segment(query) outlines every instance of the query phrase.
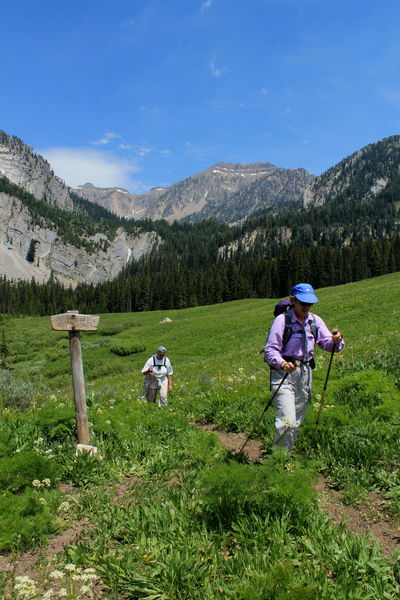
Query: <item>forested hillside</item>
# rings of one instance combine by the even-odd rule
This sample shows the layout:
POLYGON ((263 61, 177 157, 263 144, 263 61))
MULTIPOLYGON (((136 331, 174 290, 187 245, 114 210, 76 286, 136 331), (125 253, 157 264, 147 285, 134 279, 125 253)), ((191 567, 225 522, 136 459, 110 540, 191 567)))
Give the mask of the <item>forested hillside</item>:
POLYGON ((72 306, 82 312, 123 312, 191 307, 250 297, 279 297, 287 294, 292 284, 306 279, 318 287, 347 283, 400 270, 399 208, 400 204, 400 136, 395 136, 364 148, 312 182, 316 200, 305 207, 279 212, 273 210, 230 227, 211 219, 193 223, 122 219, 95 204, 70 193, 75 210, 71 213, 36 198, 4 178, 0 180, 0 192, 17 197, 27 206, 37 222, 55 228, 59 237, 77 245, 86 245, 89 252, 97 252, 96 243, 104 249, 119 229, 136 236, 143 232, 151 232, 155 236, 150 251, 139 258, 126 261, 123 269, 114 279, 95 285, 86 281, 74 289, 63 287, 57 280, 56 272, 45 285, 3 279, 0 283, 0 311, 4 313, 39 314, 65 310, 72 306), (100 231, 104 236, 94 244, 92 235, 100 231))
POLYGON ((174 223, 171 227, 165 221, 142 223, 143 227, 154 227, 163 241, 149 256, 130 263, 116 279, 96 286, 87 284, 78 285, 75 290, 65 288, 51 279, 46 285, 24 282, 13 283, 4 279, 0 283, 0 311, 6 313, 42 314, 76 308, 83 312, 124 312, 186 307, 209 304, 250 297, 279 297, 285 295, 296 281, 310 281, 317 287, 336 285, 400 270, 400 236, 398 232, 398 211, 399 187, 394 181, 391 186, 367 202, 340 198, 323 206, 275 216, 266 216, 244 223, 241 227, 232 228, 207 221, 194 225, 174 223))

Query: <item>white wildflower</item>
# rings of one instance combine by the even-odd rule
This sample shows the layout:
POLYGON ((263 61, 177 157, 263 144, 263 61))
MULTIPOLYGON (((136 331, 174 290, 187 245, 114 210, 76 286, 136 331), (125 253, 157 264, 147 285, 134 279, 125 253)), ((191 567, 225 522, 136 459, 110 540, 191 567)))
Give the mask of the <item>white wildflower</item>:
POLYGON ((53 579, 61 579, 64 577, 64 573, 58 570, 55 570, 51 572, 49 576, 53 579))
POLYGON ((51 483, 51 480, 48 478, 44 478, 46 479, 42 480, 42 484, 47 487, 50 487, 51 483))
POLYGON ((65 565, 64 568, 65 571, 76 571, 76 565, 71 563, 69 563, 65 565))
POLYGON ((32 486, 35 487, 42 487, 42 483, 38 480, 36 479, 32 481, 32 486))

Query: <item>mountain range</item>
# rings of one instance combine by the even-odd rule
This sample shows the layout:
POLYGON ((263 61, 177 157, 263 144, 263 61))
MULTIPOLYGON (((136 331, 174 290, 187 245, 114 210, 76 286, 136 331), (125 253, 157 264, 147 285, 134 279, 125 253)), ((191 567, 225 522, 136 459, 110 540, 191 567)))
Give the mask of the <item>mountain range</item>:
POLYGON ((283 169, 272 164, 263 162, 247 164, 237 164, 220 162, 200 173, 194 175, 167 188, 155 188, 145 194, 135 195, 119 188, 97 188, 87 183, 74 191, 81 196, 97 203, 121 217, 134 218, 164 219, 169 222, 178 221, 196 222, 214 217, 218 222, 233 223, 268 210, 300 205, 305 190, 314 177, 303 169, 283 169))
MULTIPOLYGON (((65 285, 80 283, 98 283, 112 279, 131 262, 155 251, 163 241, 168 223, 199 223, 208 218, 227 226, 246 223, 247 248, 260 233, 260 224, 256 218, 265 215, 288 215, 279 235, 284 241, 292 240, 291 213, 307 212, 339 202, 367 202, 379 196, 383 190, 392 189, 399 175, 400 155, 400 136, 393 136, 362 148, 316 178, 304 169, 283 169, 266 162, 244 165, 221 162, 168 188, 155 188, 145 194, 135 195, 120 188, 98 188, 88 183, 72 190, 55 174, 47 161, 19 139, 0 131, 0 273, 8 278, 45 281, 51 276, 65 285), (166 225, 156 224, 162 218, 166 225)), ((236 248, 241 240, 237 237, 236 248)))

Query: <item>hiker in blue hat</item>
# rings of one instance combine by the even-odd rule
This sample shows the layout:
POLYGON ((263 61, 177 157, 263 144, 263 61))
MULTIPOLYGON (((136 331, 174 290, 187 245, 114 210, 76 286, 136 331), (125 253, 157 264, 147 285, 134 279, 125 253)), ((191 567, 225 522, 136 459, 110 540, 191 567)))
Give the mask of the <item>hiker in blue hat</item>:
POLYGON ((159 407, 168 405, 168 392, 172 392, 172 378, 173 370, 169 359, 166 355, 167 349, 163 346, 159 346, 155 354, 148 359, 141 372, 145 375, 145 379, 141 398, 146 398, 147 402, 156 402, 157 398, 159 407))
POLYGON ((341 332, 336 328, 330 331, 320 317, 310 312, 311 308, 318 300, 313 288, 309 283, 299 283, 293 287, 291 291, 289 309, 275 317, 270 329, 264 351, 265 359, 271 369, 271 391, 277 391, 275 399, 276 412, 275 425, 276 434, 273 445, 291 450, 297 438, 299 428, 305 416, 308 404, 311 400, 312 384, 312 370, 315 366, 314 357, 314 346, 316 342, 322 350, 339 352, 344 347, 344 343, 341 332))

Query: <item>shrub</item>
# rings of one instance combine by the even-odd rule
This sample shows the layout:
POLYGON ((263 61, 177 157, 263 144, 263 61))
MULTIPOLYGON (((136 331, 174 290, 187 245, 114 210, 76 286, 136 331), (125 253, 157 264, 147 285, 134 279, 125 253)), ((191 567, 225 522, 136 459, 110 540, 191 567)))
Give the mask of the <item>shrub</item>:
POLYGON ((4 408, 23 411, 33 404, 34 389, 31 383, 16 379, 10 371, 4 369, 0 369, 0 405, 4 408))
POLYGON ((70 407, 56 407, 53 403, 44 405, 41 409, 35 412, 35 424, 43 436, 50 442, 63 442, 67 439, 73 439, 75 442, 75 433, 76 417, 73 411, 72 402, 70 407))
POLYGON ((27 490, 23 495, 17 496, 9 492, 3 492, 0 496, 0 552, 16 550, 22 551, 32 546, 45 540, 47 535, 55 533, 57 529, 49 512, 46 505, 36 495, 32 490, 27 490))
POLYGON ((48 459, 32 451, 24 451, 12 456, 0 459, 0 489, 5 490, 9 490, 15 492, 19 492, 25 488, 35 486, 34 481, 38 482, 37 487, 50 487, 60 477, 61 467, 54 459, 48 459))
POLYGON ((271 457, 267 464, 261 466, 251 465, 243 465, 232 461, 227 464, 216 466, 201 473, 198 480, 197 486, 202 515, 210 525, 229 525, 241 516, 251 514, 262 515, 269 514, 276 519, 288 513, 295 524, 301 526, 309 516, 310 501, 316 496, 311 484, 310 474, 299 468, 292 472, 285 471, 282 467, 282 460, 278 457, 271 457))
POLYGON ((146 348, 145 346, 134 345, 128 344, 120 344, 119 346, 115 345, 110 348, 111 352, 120 356, 126 356, 137 353, 143 352, 147 349, 146 348))

